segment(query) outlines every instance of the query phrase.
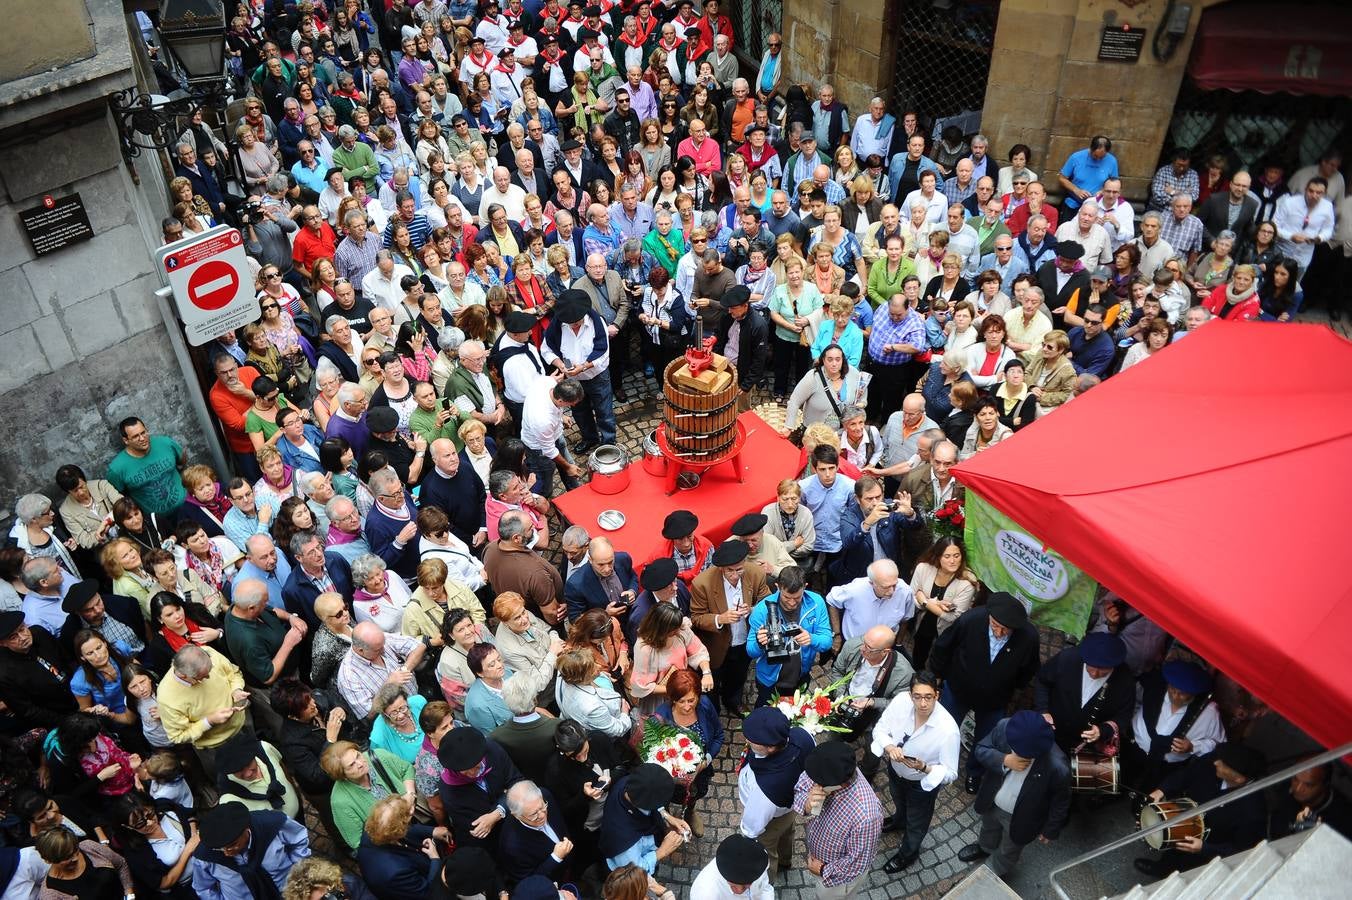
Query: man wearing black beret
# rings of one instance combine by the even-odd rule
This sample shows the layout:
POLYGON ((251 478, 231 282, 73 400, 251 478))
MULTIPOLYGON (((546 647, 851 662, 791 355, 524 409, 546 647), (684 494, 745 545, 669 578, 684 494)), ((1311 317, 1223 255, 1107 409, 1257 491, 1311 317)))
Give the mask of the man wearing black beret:
POLYGON ((734 833, 720 843, 715 858, 702 869, 691 886, 689 900, 722 900, 732 894, 752 900, 773 900, 775 893, 768 876, 768 853, 758 842, 739 833, 734 833))
POLYGON ((1044 715, 1054 726, 1057 745, 1069 755, 1081 744, 1091 745, 1126 739, 1135 705, 1135 680, 1125 665, 1127 647, 1120 636, 1104 632, 1094 632, 1085 636, 1078 646, 1066 647, 1042 666, 1035 682, 1034 709, 1044 715))
POLYGON ((599 846, 602 855, 611 871, 631 863, 652 874, 658 862, 673 854, 691 835, 690 826, 682 820, 670 815, 665 809, 675 793, 675 782, 669 772, 657 764, 645 763, 636 767, 631 774, 618 778, 607 796, 599 832, 599 846))
POLYGON ((817 746, 806 758, 804 771, 795 787, 793 808, 804 818, 808 856, 806 869, 815 877, 818 897, 852 898, 866 885, 881 835, 883 816, 881 804, 871 784, 859 774, 852 745, 838 741, 828 741, 817 746))
POLYGON ((55 640, 41 627, 29 628, 24 622, 24 614, 18 611, 0 612, 0 697, 17 719, 30 727, 54 728, 67 714, 75 712, 77 707, 63 671, 65 662, 55 640))
POLYGON ((743 693, 751 660, 747 652, 748 622, 751 611, 770 591, 760 567, 745 565, 747 546, 743 541, 725 541, 713 556, 713 567, 699 574, 691 584, 691 618, 696 632, 708 650, 717 688, 711 699, 734 715, 741 715, 743 693))
POLYGON ((193 861, 193 889, 201 898, 253 898, 257 900, 280 900, 292 868, 297 862, 311 855, 306 827, 279 810, 250 812, 240 801, 229 801, 202 812, 198 820, 200 844, 193 861))
POLYGON ((739 391, 738 398, 738 412, 750 410, 752 390, 762 384, 769 351, 769 333, 767 319, 750 306, 750 289, 743 285, 734 285, 723 293, 720 304, 726 313, 718 322, 716 350, 737 368, 739 391))
POLYGON ((644 567, 639 578, 640 592, 634 601, 625 626, 626 638, 632 648, 636 639, 638 626, 653 607, 661 603, 670 603, 678 607, 684 616, 689 617, 691 613, 691 594, 688 585, 680 578, 675 560, 669 557, 661 557, 644 567))

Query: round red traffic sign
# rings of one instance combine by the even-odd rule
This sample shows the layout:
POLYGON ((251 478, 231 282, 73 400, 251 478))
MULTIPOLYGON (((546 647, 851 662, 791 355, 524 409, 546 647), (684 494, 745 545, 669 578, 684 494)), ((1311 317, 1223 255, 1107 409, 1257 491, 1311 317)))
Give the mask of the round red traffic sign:
POLYGON ((217 310, 227 305, 235 298, 239 283, 239 279, 234 267, 221 260, 208 260, 200 265, 191 275, 188 282, 187 291, 190 302, 198 308, 209 311, 217 310))

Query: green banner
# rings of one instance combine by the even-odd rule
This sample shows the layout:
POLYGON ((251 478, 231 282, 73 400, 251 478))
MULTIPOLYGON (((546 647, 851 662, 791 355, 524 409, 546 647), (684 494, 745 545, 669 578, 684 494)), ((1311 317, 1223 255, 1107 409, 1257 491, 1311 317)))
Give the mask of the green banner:
POLYGON ((1045 548, 1040 541, 969 488, 966 493, 964 535, 970 567, 992 591, 1004 591, 1024 601, 1031 608, 1030 617, 1034 623, 1075 636, 1082 636, 1087 628, 1097 589, 1097 583, 1051 548, 1045 548))

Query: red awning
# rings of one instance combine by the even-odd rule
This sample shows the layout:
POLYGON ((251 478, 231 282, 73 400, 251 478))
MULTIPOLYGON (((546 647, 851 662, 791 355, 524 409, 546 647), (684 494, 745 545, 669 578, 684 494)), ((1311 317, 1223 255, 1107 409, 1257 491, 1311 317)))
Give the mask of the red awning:
POLYGON ((1188 67, 1188 74, 1201 89, 1292 93, 1300 95, 1352 96, 1352 7, 1328 5, 1233 2, 1203 11, 1188 67))
POLYGON ((1352 740, 1352 668, 1347 647, 1352 630, 1352 569, 1348 564, 1352 490, 1352 344, 1323 326, 1214 322, 954 469, 958 479, 1329 748, 1352 740))

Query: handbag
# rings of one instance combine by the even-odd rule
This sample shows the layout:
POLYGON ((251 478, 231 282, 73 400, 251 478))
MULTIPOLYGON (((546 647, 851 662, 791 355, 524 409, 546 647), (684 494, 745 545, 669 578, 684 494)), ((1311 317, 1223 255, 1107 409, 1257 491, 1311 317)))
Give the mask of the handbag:
MULTIPOLYGON (((375 751, 375 748, 371 748, 369 755, 370 760, 388 790, 393 794, 402 795, 401 785, 392 777, 375 751)), ((436 819, 427 797, 420 794, 415 791, 415 806, 413 815, 415 820, 422 824, 435 824, 436 819)))

